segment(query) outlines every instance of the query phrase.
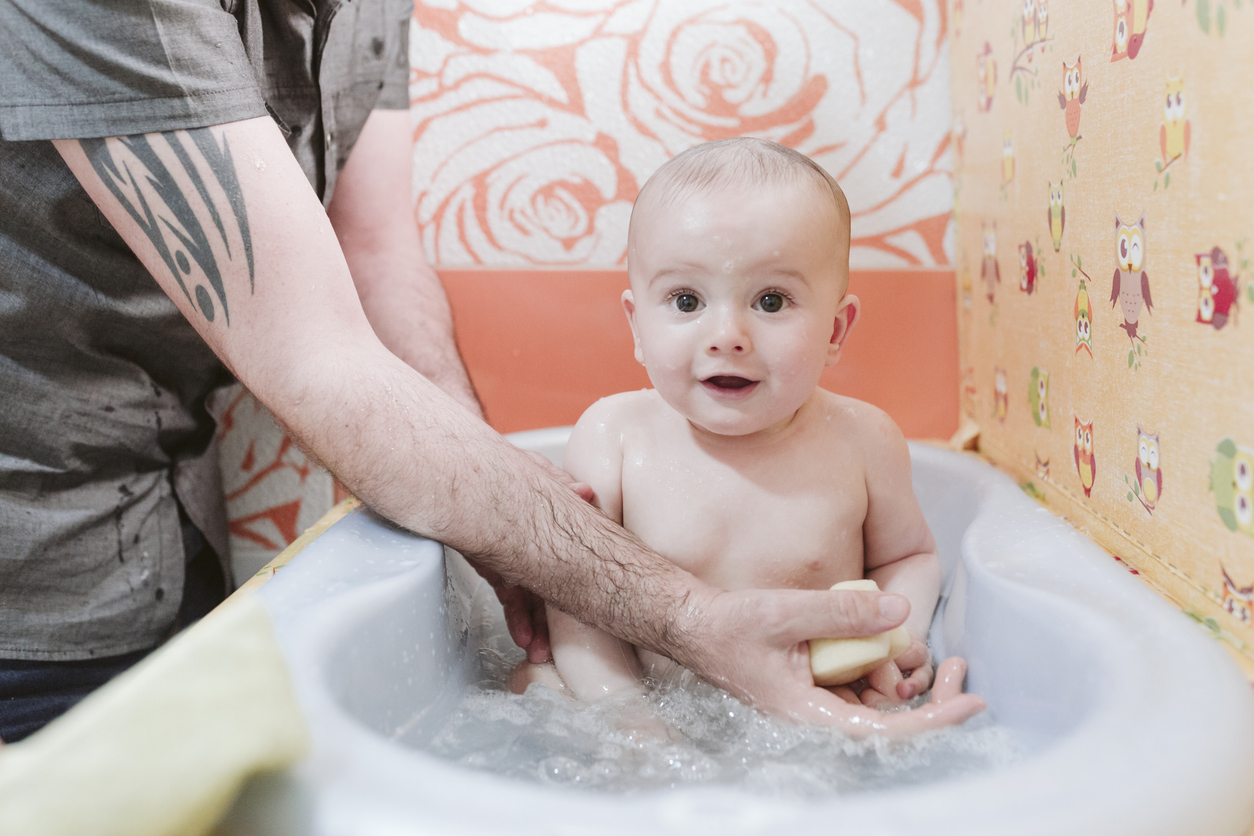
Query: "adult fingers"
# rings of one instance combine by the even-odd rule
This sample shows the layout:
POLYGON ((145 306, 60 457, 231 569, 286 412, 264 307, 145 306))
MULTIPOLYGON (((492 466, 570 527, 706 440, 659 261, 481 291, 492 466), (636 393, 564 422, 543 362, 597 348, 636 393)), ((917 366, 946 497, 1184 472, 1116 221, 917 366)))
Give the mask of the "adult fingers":
POLYGON ((852 688, 847 685, 842 685, 828 688, 829 691, 844 701, 852 705, 860 705, 862 704, 858 694, 852 688))
POLYGON ((784 712, 800 720, 835 727, 850 737, 860 738, 875 735, 896 739, 903 739, 927 731, 947 726, 959 724, 984 709, 984 701, 977 696, 962 694, 941 702, 930 702, 919 708, 908 711, 887 714, 864 706, 858 707, 850 704, 824 689, 815 688, 801 699, 793 701, 793 710, 784 712))
POLYGON ((522 648, 527 648, 535 637, 533 613, 533 607, 525 591, 518 587, 508 586, 499 586, 494 589, 502 606, 508 631, 515 644, 522 648))
POLYGON ((947 701, 963 696, 962 689, 967 670, 967 665, 964 659, 957 657, 950 657, 941 663, 937 670, 932 693, 932 703, 939 703, 947 701))
POLYGON ((882 722, 886 729, 881 733, 891 738, 909 737, 926 731, 961 723, 986 709, 986 702, 979 696, 961 692, 966 672, 966 663, 962 658, 954 657, 944 661, 938 669, 931 699, 926 705, 907 712, 884 715, 882 722))
POLYGON ((875 635, 889 630, 903 622, 909 613, 910 606, 906 597, 894 594, 843 590, 833 591, 758 590, 759 595, 769 594, 767 606, 774 609, 774 619, 768 614, 759 624, 778 624, 778 638, 788 644, 815 638, 845 638, 875 635))
POLYGON ((948 726, 957 725, 985 709, 985 703, 982 698, 969 694, 960 694, 944 701, 933 701, 911 711, 884 715, 885 735, 897 739, 948 726))
POLYGON ((886 715, 861 705, 856 695, 846 686, 829 690, 812 686, 800 689, 798 693, 792 693, 775 705, 761 705, 757 706, 771 713, 788 716, 799 721, 834 727, 852 737, 863 737, 875 734, 887 734, 888 726, 883 722, 886 715))

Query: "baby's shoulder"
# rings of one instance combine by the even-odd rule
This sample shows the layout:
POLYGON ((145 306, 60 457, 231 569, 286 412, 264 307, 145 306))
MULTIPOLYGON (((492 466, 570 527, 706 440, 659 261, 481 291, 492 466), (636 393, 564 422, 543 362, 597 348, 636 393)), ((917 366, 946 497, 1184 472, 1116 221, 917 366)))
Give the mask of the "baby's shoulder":
POLYGON ((574 434, 578 436, 598 436, 603 439, 612 438, 621 440, 626 436, 651 423, 656 417, 661 401, 654 390, 645 389, 615 394, 602 398, 587 408, 575 426, 574 434))
POLYGON ((644 389, 635 391, 623 392, 601 398, 586 409, 580 419, 578 424, 593 423, 631 423, 646 417, 655 410, 658 399, 653 389, 644 389))
POLYGON ((904 434, 888 414, 877 406, 849 397, 821 390, 819 405, 826 425, 830 425, 839 431, 842 437, 852 441, 861 449, 873 455, 905 447, 904 434))

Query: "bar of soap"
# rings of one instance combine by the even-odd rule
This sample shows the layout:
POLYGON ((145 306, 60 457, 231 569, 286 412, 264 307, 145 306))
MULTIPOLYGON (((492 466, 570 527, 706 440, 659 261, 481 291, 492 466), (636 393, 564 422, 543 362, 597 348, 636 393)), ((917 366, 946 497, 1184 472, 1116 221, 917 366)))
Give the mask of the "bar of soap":
MULTIPOLYGON (((903 625, 872 637, 839 639, 825 638, 814 639, 809 642, 811 671, 816 685, 825 686, 841 685, 856 681, 887 661, 891 660, 908 648, 910 641, 908 632, 903 625)), ((841 582, 833 585, 831 590, 880 591, 875 581, 868 579, 841 582)))

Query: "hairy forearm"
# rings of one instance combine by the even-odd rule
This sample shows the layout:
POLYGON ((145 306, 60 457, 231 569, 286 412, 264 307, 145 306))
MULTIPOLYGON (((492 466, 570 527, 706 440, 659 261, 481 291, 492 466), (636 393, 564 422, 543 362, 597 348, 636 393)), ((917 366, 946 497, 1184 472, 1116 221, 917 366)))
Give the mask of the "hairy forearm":
POLYGON ((684 655, 685 635, 693 615, 688 606, 696 581, 601 515, 535 463, 390 354, 380 348, 331 353, 319 362, 320 374, 270 406, 298 437, 358 496, 378 512, 406 528, 448 544, 471 559, 544 596, 563 611, 633 643, 670 655, 684 655))
POLYGON ((870 571, 866 576, 875 581, 882 591, 904 595, 910 602, 912 608, 904 626, 923 637, 927 636, 939 596, 941 581, 941 571, 938 557, 935 552, 924 552, 906 556, 870 571))

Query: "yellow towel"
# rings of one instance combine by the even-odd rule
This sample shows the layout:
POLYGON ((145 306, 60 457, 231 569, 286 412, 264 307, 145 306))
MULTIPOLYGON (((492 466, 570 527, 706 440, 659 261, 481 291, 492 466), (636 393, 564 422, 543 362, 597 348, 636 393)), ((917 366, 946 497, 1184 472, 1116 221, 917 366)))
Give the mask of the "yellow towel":
POLYGON ((308 750, 308 735, 266 612, 257 599, 246 599, 219 609, 24 742, 0 747, 0 834, 131 836, 201 836, 209 831, 230 805, 246 777, 256 772, 289 766, 308 750))

